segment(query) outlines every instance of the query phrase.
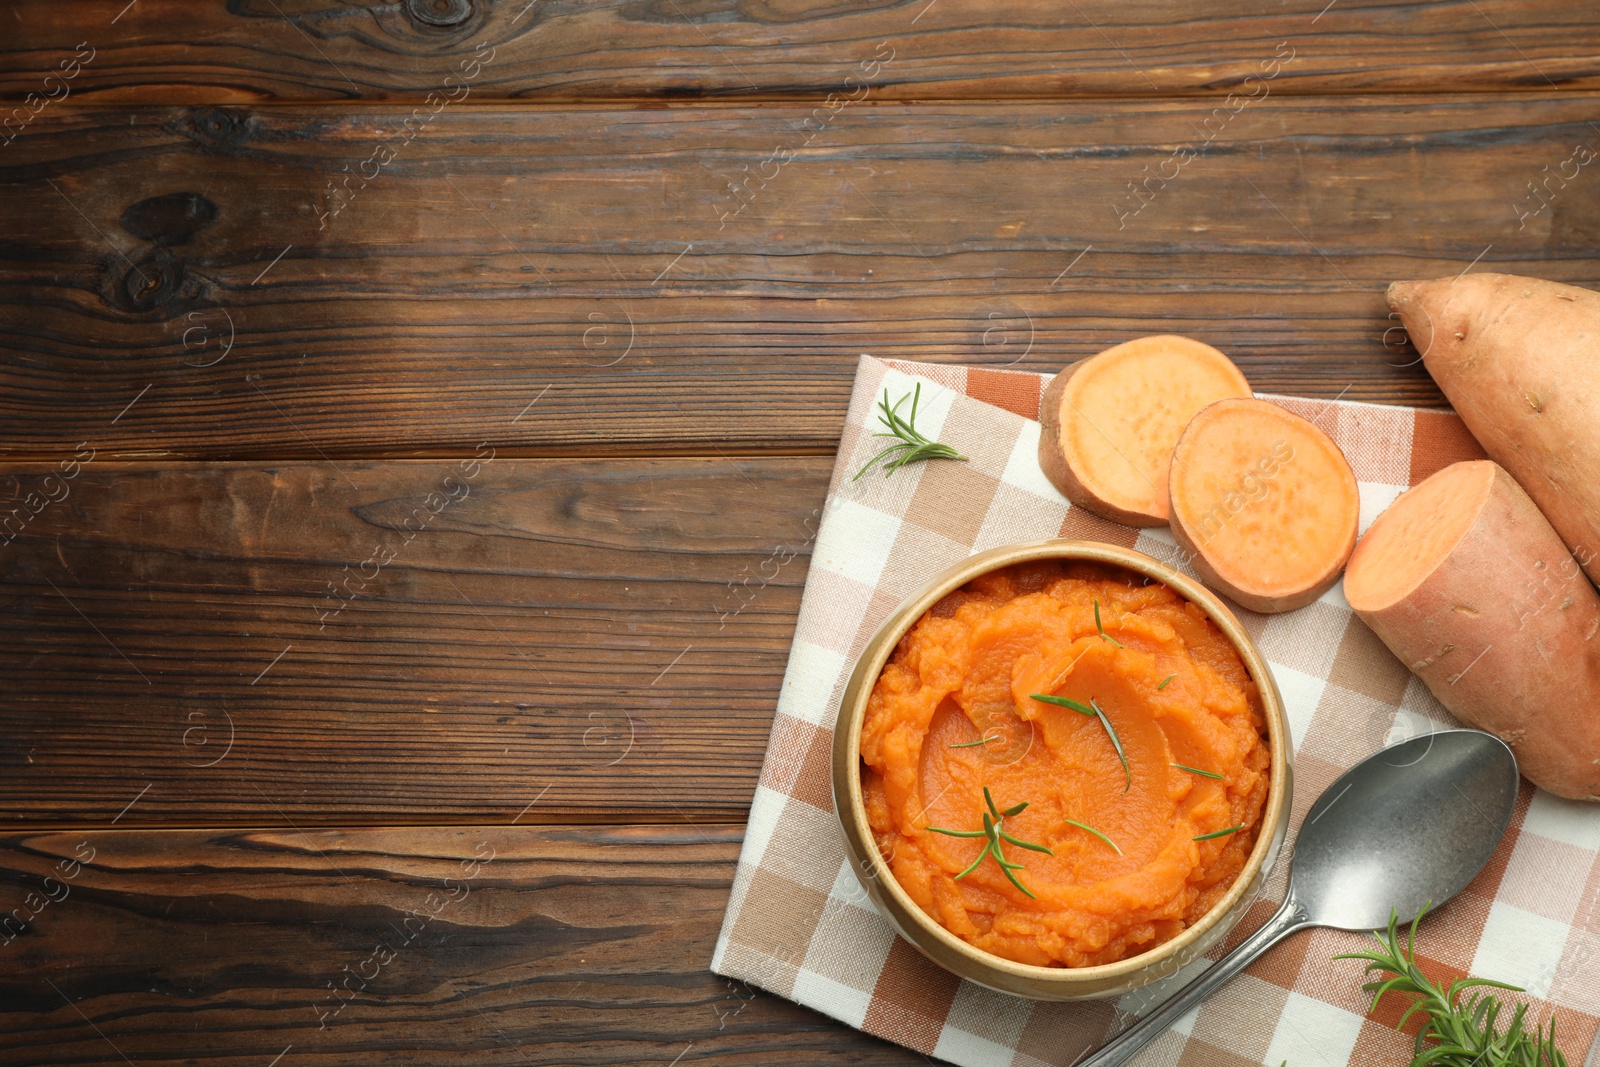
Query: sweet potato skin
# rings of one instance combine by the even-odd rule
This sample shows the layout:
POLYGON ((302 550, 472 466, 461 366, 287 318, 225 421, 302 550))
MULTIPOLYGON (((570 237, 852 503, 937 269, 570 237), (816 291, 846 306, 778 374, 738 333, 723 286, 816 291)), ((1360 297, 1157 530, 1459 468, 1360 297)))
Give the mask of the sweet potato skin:
POLYGON ((1041 431, 1039 447, 1039 459, 1043 473, 1072 504, 1115 522, 1134 527, 1155 527, 1167 524, 1165 517, 1119 507, 1096 496, 1081 482, 1066 459, 1058 443, 1062 433, 1061 402, 1071 378, 1088 364, 1089 359, 1082 359, 1056 375, 1047 386, 1041 401, 1041 431))
POLYGON ((1491 489, 1471 528, 1415 590, 1378 611, 1352 599, 1351 608, 1425 684, 1447 709, 1468 724, 1495 734, 1514 749, 1521 772, 1536 785, 1562 797, 1600 802, 1600 599, 1547 520, 1510 474, 1496 464, 1491 489))
POLYGON ((1600 363, 1600 293, 1554 282, 1486 272, 1450 279, 1393 283, 1386 294, 1390 308, 1399 314, 1427 369, 1485 451, 1521 484, 1594 581, 1600 582, 1600 363))
MULTIPOLYGON (((1147 369, 1150 358, 1160 356, 1186 365, 1219 389, 1204 390, 1219 397, 1229 396, 1248 397, 1253 395, 1248 381, 1226 354, 1204 343, 1185 336, 1162 334, 1133 338, 1070 365, 1050 380, 1041 403, 1041 432, 1038 453, 1042 471, 1071 503, 1110 520, 1135 527, 1160 527, 1169 522, 1165 500, 1148 504, 1107 499, 1104 486, 1093 487, 1093 474, 1080 475, 1067 457, 1070 430, 1062 416, 1062 403, 1069 390, 1088 384, 1088 379, 1079 380, 1079 375, 1108 370, 1126 359, 1147 369)), ((1167 394, 1167 399, 1176 403, 1171 382, 1158 372, 1148 385, 1167 394)), ((1150 487, 1165 490, 1165 478, 1158 474, 1150 487)), ((1211 401, 1198 400, 1189 416, 1211 401)), ((1192 390, 1178 393, 1193 402, 1192 390)), ((1157 424, 1171 418, 1169 410, 1164 417, 1156 417, 1157 424)), ((1170 422, 1175 428, 1174 441, 1182 425, 1170 422)))
MULTIPOLYGON (((1280 613, 1295 610, 1314 602, 1341 578, 1342 565, 1333 567, 1315 584, 1293 594, 1277 595, 1263 595, 1252 592, 1226 580, 1211 564, 1201 552, 1199 543, 1175 513, 1170 526, 1174 537, 1194 571, 1209 588, 1219 591, 1249 610, 1265 614, 1280 613)), ((1353 533, 1350 539, 1350 549, 1354 547, 1355 539, 1353 533)))

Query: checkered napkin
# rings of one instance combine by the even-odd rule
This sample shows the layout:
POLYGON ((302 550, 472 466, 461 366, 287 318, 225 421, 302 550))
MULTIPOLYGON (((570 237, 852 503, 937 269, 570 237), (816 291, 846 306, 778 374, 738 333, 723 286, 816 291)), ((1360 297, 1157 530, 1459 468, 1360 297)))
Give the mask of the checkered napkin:
MULTIPOLYGON (((984 548, 1057 536, 1094 539, 1131 547, 1183 569, 1183 557, 1166 529, 1129 529, 1070 506, 1044 478, 1036 460, 1042 375, 885 361, 862 356, 768 748, 712 968, 929 1055, 971 1067, 1068 1065, 1208 966, 1204 959, 1162 983, 1111 1001, 1047 1004, 1005 995, 956 979, 896 937, 855 881, 830 797, 832 728, 854 660, 885 617, 934 573, 984 548), (874 406, 885 388, 896 399, 921 382, 917 429, 969 456, 967 463, 933 461, 850 480, 881 445, 874 406)), ((1441 981, 1472 973, 1526 987, 1533 1017, 1557 1019, 1559 1041, 1576 1065, 1600 1025, 1600 809, 1553 797, 1524 783, 1510 831, 1481 877, 1424 923, 1417 949, 1424 970, 1441 981)), ((1412 1037, 1392 1029, 1407 998, 1393 997, 1368 1017, 1361 963, 1330 958, 1363 945, 1365 936, 1316 929, 1292 936, 1144 1050, 1136 1063, 1154 1065, 1395 1065, 1409 1062, 1412 1037)), ((1293 828, 1329 783, 1373 750, 1455 720, 1350 611, 1338 587, 1293 613, 1269 616, 1234 608, 1269 663, 1285 700, 1295 750, 1293 828)), ((1359 483, 1362 529, 1406 488, 1451 462, 1483 455, 1452 412, 1272 397, 1327 431, 1349 458, 1359 483)), ((1264 894, 1213 959, 1262 924, 1283 897, 1287 864, 1279 864, 1264 894)))

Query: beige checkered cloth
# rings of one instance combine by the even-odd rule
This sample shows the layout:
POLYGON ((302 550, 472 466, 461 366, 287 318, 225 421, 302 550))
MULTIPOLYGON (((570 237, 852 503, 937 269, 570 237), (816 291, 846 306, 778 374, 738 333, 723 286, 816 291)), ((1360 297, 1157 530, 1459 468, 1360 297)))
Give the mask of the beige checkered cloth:
MULTIPOLYGON (((1036 458, 1043 375, 882 361, 863 356, 860 363, 786 673, 713 970, 779 994, 875 1035, 961 1065, 1068 1065, 1208 965, 1207 961, 1117 1002, 1037 1003, 959 981, 894 936, 854 879, 830 797, 831 730, 854 659, 889 612, 937 571, 990 547, 1059 535, 1120 543, 1182 568, 1182 556, 1166 529, 1132 530, 1071 507, 1042 476, 1036 458), (895 398, 923 383, 917 429, 966 453, 969 463, 929 462, 850 480, 880 445, 874 406, 886 386, 895 398)), ((1510 831, 1481 877, 1423 924, 1418 949, 1424 970, 1443 981, 1471 973, 1524 986, 1536 1019, 1557 1018, 1559 1042, 1576 1066, 1600 1024, 1600 809, 1557 798, 1524 784, 1510 831)), ((1392 997, 1369 1017, 1361 962, 1330 960, 1363 944, 1364 936, 1315 929, 1292 936, 1142 1052, 1139 1065, 1393 1065, 1409 1063, 1416 1020, 1403 1035, 1392 1028, 1408 998, 1392 997)), ((1269 662, 1288 709, 1295 751, 1293 827, 1336 776, 1382 745, 1455 721, 1349 610, 1337 586, 1315 603, 1293 613, 1266 617, 1234 607, 1269 662)), ((1360 485, 1362 529, 1407 487, 1454 460, 1482 456, 1453 413, 1272 396, 1330 433, 1349 458, 1360 485)), ((1264 894, 1216 957, 1266 920, 1284 894, 1286 864, 1279 864, 1264 894)))

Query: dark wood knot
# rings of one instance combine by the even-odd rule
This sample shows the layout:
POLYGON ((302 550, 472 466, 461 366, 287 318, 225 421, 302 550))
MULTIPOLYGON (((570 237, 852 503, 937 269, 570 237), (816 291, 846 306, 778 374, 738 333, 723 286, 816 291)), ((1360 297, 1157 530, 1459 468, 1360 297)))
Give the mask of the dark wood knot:
POLYGON ((157 318, 171 318, 180 315, 192 307, 212 289, 209 280, 189 269, 185 260, 176 255, 165 245, 157 244, 146 254, 130 262, 114 256, 106 261, 107 270, 102 285, 102 295, 109 304, 124 311, 144 316, 153 315, 157 318))
POLYGON ((129 310, 144 312, 152 310, 167 302, 179 291, 184 273, 184 264, 161 248, 136 262, 129 264, 120 284, 122 302, 129 310))
POLYGON ((413 20, 424 25, 438 27, 452 27, 460 25, 472 16, 473 10, 471 0, 405 0, 405 8, 413 20))
POLYGON ((186 110, 175 124, 177 132, 207 150, 229 152, 237 149, 247 141, 254 132, 259 120, 239 111, 220 107, 203 107, 186 110))
POLYGON ((216 204, 201 193, 186 191, 148 197, 129 206, 118 220, 127 233, 152 244, 148 250, 129 259, 119 255, 106 260, 106 272, 101 288, 104 299, 116 308, 144 316, 170 317, 183 313, 212 288, 209 280, 188 269, 186 261, 172 250, 189 242, 196 234, 214 222, 220 212, 216 204))
POLYGON ((141 239, 169 246, 187 243, 194 235, 217 219, 217 205, 204 195, 194 192, 179 192, 148 198, 128 207, 120 217, 120 223, 126 231, 141 239))

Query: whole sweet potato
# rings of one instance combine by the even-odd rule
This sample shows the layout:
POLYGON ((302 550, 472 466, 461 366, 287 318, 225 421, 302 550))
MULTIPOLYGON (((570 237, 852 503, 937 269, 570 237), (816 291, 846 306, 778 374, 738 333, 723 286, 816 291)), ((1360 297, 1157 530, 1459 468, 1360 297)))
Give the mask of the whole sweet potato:
POLYGON ((1456 278, 1392 283, 1387 294, 1389 306, 1399 314, 1427 369, 1485 451, 1520 483, 1592 578, 1600 583, 1600 293, 1554 282, 1485 272, 1456 278))

